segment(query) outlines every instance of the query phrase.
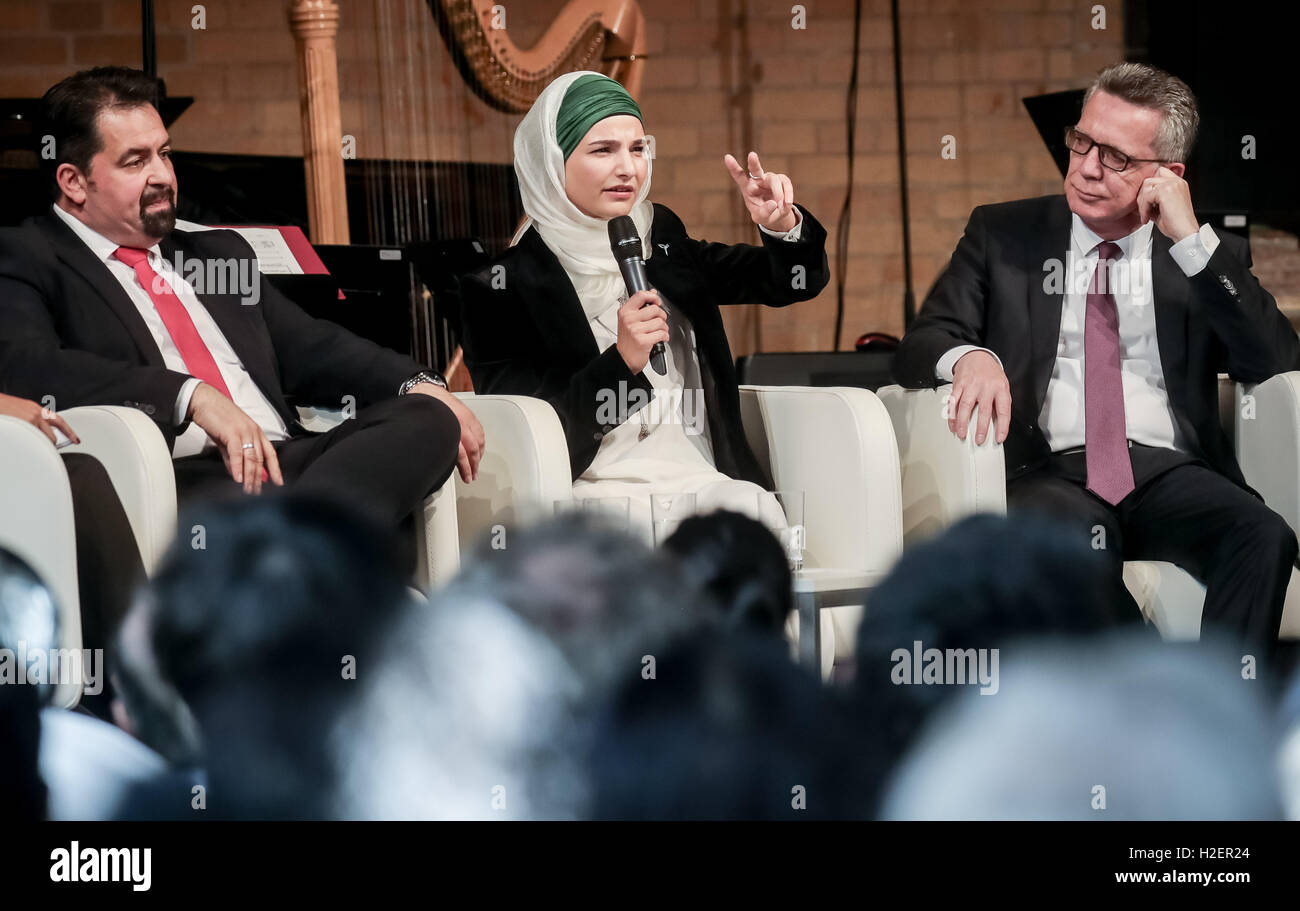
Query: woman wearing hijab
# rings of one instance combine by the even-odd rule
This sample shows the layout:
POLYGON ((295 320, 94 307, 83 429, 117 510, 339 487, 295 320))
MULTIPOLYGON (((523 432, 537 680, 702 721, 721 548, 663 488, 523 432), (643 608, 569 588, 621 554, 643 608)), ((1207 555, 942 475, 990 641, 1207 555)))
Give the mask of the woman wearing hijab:
POLYGON ((649 202, 652 155, 639 107, 620 84, 596 72, 575 72, 557 78, 541 94, 514 134, 514 163, 527 218, 512 247, 490 265, 462 280, 465 357, 477 391, 545 398, 557 411, 567 438, 576 497, 629 497, 633 527, 649 528, 650 494, 695 493, 699 513, 721 508, 783 520, 774 498, 759 496, 772 486, 747 444, 741 424, 738 390, 719 307, 758 303, 779 307, 815 297, 828 281, 824 228, 794 200, 789 177, 763 171, 757 154, 750 152, 747 171, 729 154, 724 160, 762 237, 762 246, 709 243, 689 238, 680 219, 667 207, 649 202), (629 297, 609 245, 608 220, 628 214, 640 236, 650 289, 629 297), (665 342, 664 371, 656 370, 649 356, 656 342, 665 342))

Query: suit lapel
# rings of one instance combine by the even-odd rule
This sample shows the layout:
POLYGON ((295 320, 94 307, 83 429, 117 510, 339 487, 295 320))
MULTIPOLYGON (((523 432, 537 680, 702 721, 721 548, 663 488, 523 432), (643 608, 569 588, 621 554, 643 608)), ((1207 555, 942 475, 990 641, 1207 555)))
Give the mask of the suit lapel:
MULTIPOLYGON (((1071 214, 1064 196, 1054 197, 1042 220, 1033 227, 1032 238, 1027 245, 1028 260, 1024 265, 1023 273, 1028 276, 1028 301, 1032 373, 1033 407, 1030 414, 1035 421, 1041 411, 1056 358, 1065 297, 1064 288, 1057 294, 1048 291, 1048 274, 1044 267, 1044 262, 1055 261, 1067 266, 1070 247, 1071 214)), ((1071 278, 1066 270, 1065 283, 1071 278)))
MULTIPOLYGON (((231 289, 228 293, 215 293, 207 287, 209 283, 205 280, 191 281, 194 262, 207 264, 208 260, 194 249, 192 237, 186 232, 174 232, 161 241, 159 246, 163 257, 174 266, 179 265, 175 254, 181 253, 179 275, 190 283, 198 299, 239 356, 244 360, 244 355, 240 353, 241 348, 246 350, 250 328, 247 320, 240 309, 242 305, 238 288, 231 289)), ((206 280, 207 269, 203 273, 206 280)))
MULTIPOLYGON (((206 265, 214 259, 195 249, 196 233, 174 231, 159 244, 161 253, 173 266, 177 265, 176 252, 180 252, 180 276, 191 284, 200 303, 210 316, 256 385, 291 425, 296 418, 284 400, 269 340, 257 324, 253 305, 244 304, 239 287, 231 288, 228 293, 211 293, 206 290, 209 283, 205 269, 204 281, 191 281, 190 263, 202 263, 206 265)), ((236 262, 238 269, 252 268, 251 264, 239 258, 236 262)), ((234 277, 237 281, 243 273, 237 273, 234 277)), ((217 257, 221 263, 229 260, 217 257)))
POLYGON ((600 354, 576 291, 558 259, 547 246, 535 229, 529 229, 518 244, 529 254, 521 265, 539 274, 522 276, 520 286, 531 290, 521 297, 532 315, 546 348, 557 361, 589 362, 600 354))
POLYGON ((39 228, 47 237, 56 255, 65 265, 76 273, 103 299, 125 327, 147 365, 165 367, 161 353, 135 305, 104 263, 100 261, 72 230, 56 215, 48 215, 37 220, 39 228))

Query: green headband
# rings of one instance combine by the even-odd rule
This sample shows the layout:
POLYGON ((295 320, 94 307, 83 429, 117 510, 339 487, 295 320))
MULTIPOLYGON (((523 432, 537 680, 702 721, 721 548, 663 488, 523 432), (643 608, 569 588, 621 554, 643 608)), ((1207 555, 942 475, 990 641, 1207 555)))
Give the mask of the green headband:
POLYGON ((556 130, 557 140, 566 161, 592 126, 607 117, 619 115, 632 115, 643 121, 642 111, 624 87, 611 78, 598 74, 587 74, 574 81, 568 88, 560 105, 556 119, 556 130))

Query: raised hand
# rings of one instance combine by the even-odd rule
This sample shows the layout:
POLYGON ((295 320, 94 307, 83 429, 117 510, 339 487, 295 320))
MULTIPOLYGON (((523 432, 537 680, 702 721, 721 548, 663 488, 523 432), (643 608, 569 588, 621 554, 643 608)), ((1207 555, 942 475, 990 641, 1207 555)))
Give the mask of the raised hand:
POLYGON ((740 187, 745 204, 754 223, 773 231, 784 232, 793 229, 799 222, 799 216, 794 207, 794 196, 792 183, 787 175, 764 171, 756 152, 751 151, 748 156, 748 172, 731 154, 724 155, 724 163, 732 177, 740 187))

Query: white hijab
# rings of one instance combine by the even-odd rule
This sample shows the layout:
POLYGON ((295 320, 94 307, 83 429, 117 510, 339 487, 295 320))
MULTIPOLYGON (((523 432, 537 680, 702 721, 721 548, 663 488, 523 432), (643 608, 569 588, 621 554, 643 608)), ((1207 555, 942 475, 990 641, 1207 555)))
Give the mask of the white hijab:
MULTIPOLYGON (((514 165, 527 218, 511 242, 516 244, 530 225, 536 228, 541 237, 560 262, 574 286, 589 322, 616 304, 626 290, 610 247, 606 221, 583 214, 568 197, 565 188, 565 159, 556 134, 556 118, 564 97, 572 82, 591 71, 578 71, 559 76, 546 87, 518 126, 514 136, 514 165)), ((644 259, 650 259, 653 210, 647 199, 651 183, 652 160, 647 156, 647 172, 630 213, 642 242, 644 259)))

